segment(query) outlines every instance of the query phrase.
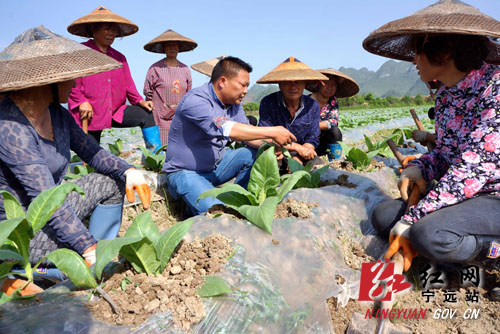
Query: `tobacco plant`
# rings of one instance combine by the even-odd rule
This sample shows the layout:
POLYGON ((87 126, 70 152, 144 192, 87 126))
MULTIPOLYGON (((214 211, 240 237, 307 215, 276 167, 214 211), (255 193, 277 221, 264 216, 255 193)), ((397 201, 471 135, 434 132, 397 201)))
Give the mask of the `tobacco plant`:
POLYGON ((111 153, 117 156, 120 156, 120 154, 123 148, 123 144, 121 139, 117 139, 114 143, 109 143, 108 146, 111 153))
POLYGON ((147 169, 157 172, 161 171, 161 169, 164 163, 165 159, 165 155, 163 152, 164 148, 168 145, 164 145, 160 147, 154 152, 150 152, 147 148, 143 147, 139 147, 143 153, 144 155, 144 159, 147 169))
POLYGON ((256 160, 252 168, 247 190, 239 185, 231 183, 227 183, 220 188, 211 189, 206 191, 199 196, 198 200, 209 197, 214 197, 225 203, 225 205, 237 211, 245 217, 252 223, 259 227, 267 233, 272 234, 272 222, 277 205, 283 198, 295 185, 298 181, 308 174, 304 171, 297 171, 281 183, 277 161, 275 155, 275 151, 273 146, 269 147, 266 145, 265 150, 256 160))
POLYGON ((152 219, 149 210, 138 215, 128 229, 124 237, 117 238, 109 240, 100 240, 97 245, 96 254, 97 259, 96 263, 95 272, 96 276, 100 280, 104 268, 118 253, 128 261, 138 273, 154 274, 157 275, 163 272, 174 250, 192 225, 193 220, 188 220, 178 223, 163 233, 160 233, 156 225, 152 219))
MULTIPOLYGON (((292 189, 305 188, 318 188, 321 176, 324 173, 328 170, 329 166, 327 165, 315 170, 311 171, 312 163, 308 162, 305 166, 301 164, 297 161, 289 157, 288 161, 288 165, 292 173, 299 171, 305 171, 306 173, 303 178, 298 181, 292 189)), ((294 174, 286 174, 281 177, 282 183, 292 176, 294 174)))
MULTIPOLYGON (((47 190, 38 195, 31 203, 26 213, 15 197, 3 189, 0 193, 3 197, 6 216, 6 220, 0 222, 0 260, 5 261, 0 264, 0 279, 12 274, 23 276, 27 279, 26 285, 33 281, 33 271, 46 259, 50 260, 60 270, 67 275, 76 287, 85 287, 96 288, 97 284, 90 270, 80 255, 69 249, 57 249, 46 256, 33 266, 30 263, 29 245, 31 240, 45 225, 57 208, 62 205, 67 195, 73 190, 83 195, 82 189, 73 183, 65 183, 47 190), (25 272, 10 272, 14 265, 20 265, 25 272)), ((16 292, 10 297, 0 292, 0 304, 15 298, 20 298, 16 292)))
POLYGON ((344 143, 340 142, 340 144, 345 155, 347 160, 352 162, 355 169, 360 170, 367 168, 370 164, 373 157, 378 154, 378 149, 370 152, 366 152, 356 147, 351 148, 344 143))

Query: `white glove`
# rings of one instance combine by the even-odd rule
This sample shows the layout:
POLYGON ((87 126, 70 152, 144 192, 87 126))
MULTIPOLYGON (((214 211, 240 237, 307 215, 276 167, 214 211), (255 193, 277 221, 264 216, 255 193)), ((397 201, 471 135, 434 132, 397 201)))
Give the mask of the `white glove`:
POLYGON ((423 177, 423 174, 418 166, 409 166, 402 170, 400 178, 398 182, 398 186, 402 199, 406 202, 408 199, 409 193, 408 195, 408 190, 410 182, 414 182, 419 188, 421 194, 425 194, 426 188, 426 183, 423 177))
POLYGON ((135 199, 134 190, 137 192, 140 198, 143 205, 144 209, 148 209, 149 207, 151 196, 151 192, 149 187, 146 183, 144 176, 141 172, 133 168, 127 170, 124 174, 126 178, 126 192, 127 198, 129 202, 133 203, 135 199))
POLYGON ((428 132, 419 130, 416 130, 412 132, 412 137, 416 142, 423 143, 427 141, 427 138, 428 132))
POLYGON ((391 240, 396 236, 401 236, 407 238, 405 239, 409 239, 409 229, 410 229, 412 225, 407 222, 402 218, 392 227, 392 228, 390 232, 389 239, 391 240))
POLYGON ((91 266, 96 263, 96 251, 94 248, 93 250, 85 252, 82 256, 86 262, 87 262, 89 266, 91 266))

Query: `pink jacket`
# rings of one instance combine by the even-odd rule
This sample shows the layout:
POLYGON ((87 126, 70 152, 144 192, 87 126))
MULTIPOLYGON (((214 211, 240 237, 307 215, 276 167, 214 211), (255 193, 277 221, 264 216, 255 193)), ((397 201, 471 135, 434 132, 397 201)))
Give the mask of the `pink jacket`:
MULTIPOLYGON (((130 70, 127 62, 125 56, 111 47, 109 47, 106 55, 124 64, 121 68, 76 79, 76 86, 72 91, 69 98, 68 105, 70 111, 78 124, 81 126, 79 110, 78 106, 84 102, 90 102, 94 111, 93 117, 89 122, 88 130, 100 130, 111 127, 112 119, 121 124, 123 117, 123 112, 126 107, 127 98, 131 104, 135 105, 143 99, 137 90, 131 76, 130 70)), ((102 52, 92 39, 82 44, 91 48, 97 51, 102 52)))

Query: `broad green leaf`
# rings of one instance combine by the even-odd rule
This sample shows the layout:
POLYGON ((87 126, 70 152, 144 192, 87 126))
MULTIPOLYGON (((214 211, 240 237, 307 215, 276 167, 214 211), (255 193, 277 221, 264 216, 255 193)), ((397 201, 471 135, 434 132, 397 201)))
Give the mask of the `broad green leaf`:
POLYGON ((256 205, 257 200, 256 202, 253 196, 254 195, 252 195, 248 197, 240 193, 232 191, 228 191, 218 195, 217 198, 225 204, 230 207, 232 206, 236 206, 237 207, 243 205, 256 205))
POLYGON ((3 190, 0 190, 0 194, 3 196, 4 204, 4 208, 6 215, 7 219, 17 218, 18 217, 22 217, 24 218, 26 214, 25 214, 24 210, 15 196, 14 196, 7 191, 3 190))
MULTIPOLYGON (((225 203, 229 204, 219 197, 221 194, 230 193, 237 193, 242 195, 247 198, 252 205, 256 205, 257 201, 254 195, 239 185, 231 183, 226 183, 220 188, 216 188, 210 189, 206 191, 199 195, 198 200, 205 198, 211 197, 218 198, 225 203)), ((235 198, 234 201, 238 202, 243 200, 239 198, 235 198)))
POLYGON ((143 154, 145 158, 149 157, 153 154, 146 148, 141 146, 139 147, 143 154))
POLYGON ((369 164, 374 156, 378 154, 378 150, 374 150, 376 151, 368 152, 367 155, 369 161, 368 164, 369 164))
POLYGON ((127 237, 136 237, 134 236, 146 237, 154 244, 156 244, 161 235, 156 224, 154 222, 151 216, 150 211, 146 211, 141 213, 135 218, 133 222, 129 227, 125 235, 127 237))
POLYGON ((226 293, 231 293, 232 291, 230 287, 227 284, 224 279, 218 276, 206 276, 206 279, 202 286, 197 290, 198 295, 203 298, 217 296, 226 293))
POLYGON ((369 137, 368 138, 365 134, 364 136, 364 139, 367 146, 368 151, 371 151, 375 149, 375 148, 369 137))
POLYGON ((137 272, 142 273, 152 274, 157 273, 160 264, 153 244, 146 236, 139 241, 131 244, 125 245, 121 248, 119 253, 127 259, 131 264, 137 272))
POLYGON ((28 220, 33 228, 33 233, 35 234, 43 227, 53 214, 64 202, 68 194, 73 191, 76 191, 84 197, 84 192, 78 185, 71 183, 64 183, 60 185, 44 191, 35 198, 28 207, 27 216, 28 220))
POLYGON ((156 155, 158 155, 163 154, 163 150, 167 147, 167 144, 166 144, 164 145, 163 145, 157 149, 156 150, 154 153, 156 155))
POLYGON ((259 147, 258 152, 257 150, 256 158, 259 158, 261 154, 267 150, 268 148, 273 147, 274 149, 274 144, 269 142, 267 142, 265 143, 259 147))
POLYGON ((306 177, 310 174, 304 171, 298 171, 294 173, 293 172, 292 176, 285 181, 278 190, 278 202, 280 202, 287 193, 291 190, 292 190, 295 185, 298 181, 304 177, 306 177))
POLYGON ((179 243, 183 238, 190 228, 194 220, 188 220, 176 223, 175 225, 166 230, 155 245, 156 251, 160 260, 159 273, 162 273, 166 266, 173 252, 179 243))
POLYGON ((108 146, 110 152, 115 155, 118 156, 120 155, 120 151, 119 147, 115 144, 113 144, 109 143, 108 146))
POLYGON ((131 244, 137 242, 142 239, 142 236, 136 236, 134 237, 124 237, 106 240, 102 240, 98 241, 96 251, 96 258, 95 273, 98 280, 102 280, 101 279, 102 272, 105 267, 119 252, 121 248, 125 245, 131 244))
MULTIPOLYGON (((30 241, 33 237, 32 228, 26 219, 27 218, 16 218, 0 222, 2 225, 2 229, 0 229, 0 241, 2 245, 7 242, 4 238, 5 234, 10 231, 10 234, 8 235, 8 239, 13 242, 17 253, 24 258, 24 262, 25 264, 29 262, 29 245, 30 241)), ((11 250, 14 248, 10 248, 11 250)))
POLYGON ((13 251, 4 249, 0 249, 0 260, 15 260, 15 262, 20 262, 23 264, 25 264, 25 259, 19 254, 13 251))
POLYGON ((278 197, 269 197, 259 206, 250 206, 246 205, 239 208, 236 210, 239 212, 249 220, 250 222, 259 227, 267 233, 272 234, 272 223, 277 204, 279 203, 278 197))
POLYGON ((2 292, 0 292, 0 305, 1 305, 12 300, 13 298, 2 292))
POLYGON ((4 262, 0 263, 0 280, 4 277, 8 275, 10 273, 11 269, 17 262, 4 262))
POLYGON ((274 147, 270 147, 269 149, 264 152, 258 157, 253 166, 251 171, 250 178, 248 186, 248 190, 255 195, 259 194, 261 190, 267 191, 267 188, 272 187, 276 187, 279 185, 280 181, 279 171, 274 149, 274 147))
POLYGON ((352 148, 347 156, 347 159, 352 162, 353 162, 354 167, 357 169, 362 169, 366 167, 370 162, 366 153, 360 149, 356 147, 352 148))
MULTIPOLYGON (((1 224, 0 233, 0 245, 3 245, 7 240, 9 236, 12 232, 20 223, 27 220, 25 218, 17 217, 19 218, 14 218, 2 221, 0 224, 1 224)), ((30 239, 34 236, 30 235, 29 239, 30 239)))
POLYGON ((290 159, 288 159, 287 162, 291 172, 293 173, 297 171, 303 170, 304 168, 304 166, 300 163, 294 159, 292 158, 290 159))
POLYGON ((76 287, 81 288, 97 288, 97 283, 94 278, 90 269, 79 254, 69 249, 59 248, 49 254, 47 257, 50 261, 54 263, 57 268, 67 275, 76 287))

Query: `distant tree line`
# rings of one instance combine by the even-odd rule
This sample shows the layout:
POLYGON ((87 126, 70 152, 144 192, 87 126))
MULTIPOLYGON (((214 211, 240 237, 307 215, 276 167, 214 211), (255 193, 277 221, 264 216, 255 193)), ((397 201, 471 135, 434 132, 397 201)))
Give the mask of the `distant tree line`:
MULTIPOLYGON (((390 96, 382 97, 374 97, 372 93, 368 93, 363 95, 359 94, 353 97, 339 98, 338 101, 340 109, 353 109, 370 108, 393 107, 410 106, 430 104, 434 103, 432 99, 428 96, 422 96, 420 93, 413 97, 409 96, 397 97, 390 96)), ((259 103, 255 102, 244 103, 243 106, 245 112, 259 111, 259 103)))
POLYGON ((372 107, 394 107, 409 106, 430 104, 434 103, 432 99, 428 96, 422 96, 420 93, 413 97, 409 96, 397 97, 390 96, 382 97, 374 97, 372 93, 368 93, 364 95, 359 94, 353 97, 339 98, 338 101, 340 109, 352 109, 372 107))

